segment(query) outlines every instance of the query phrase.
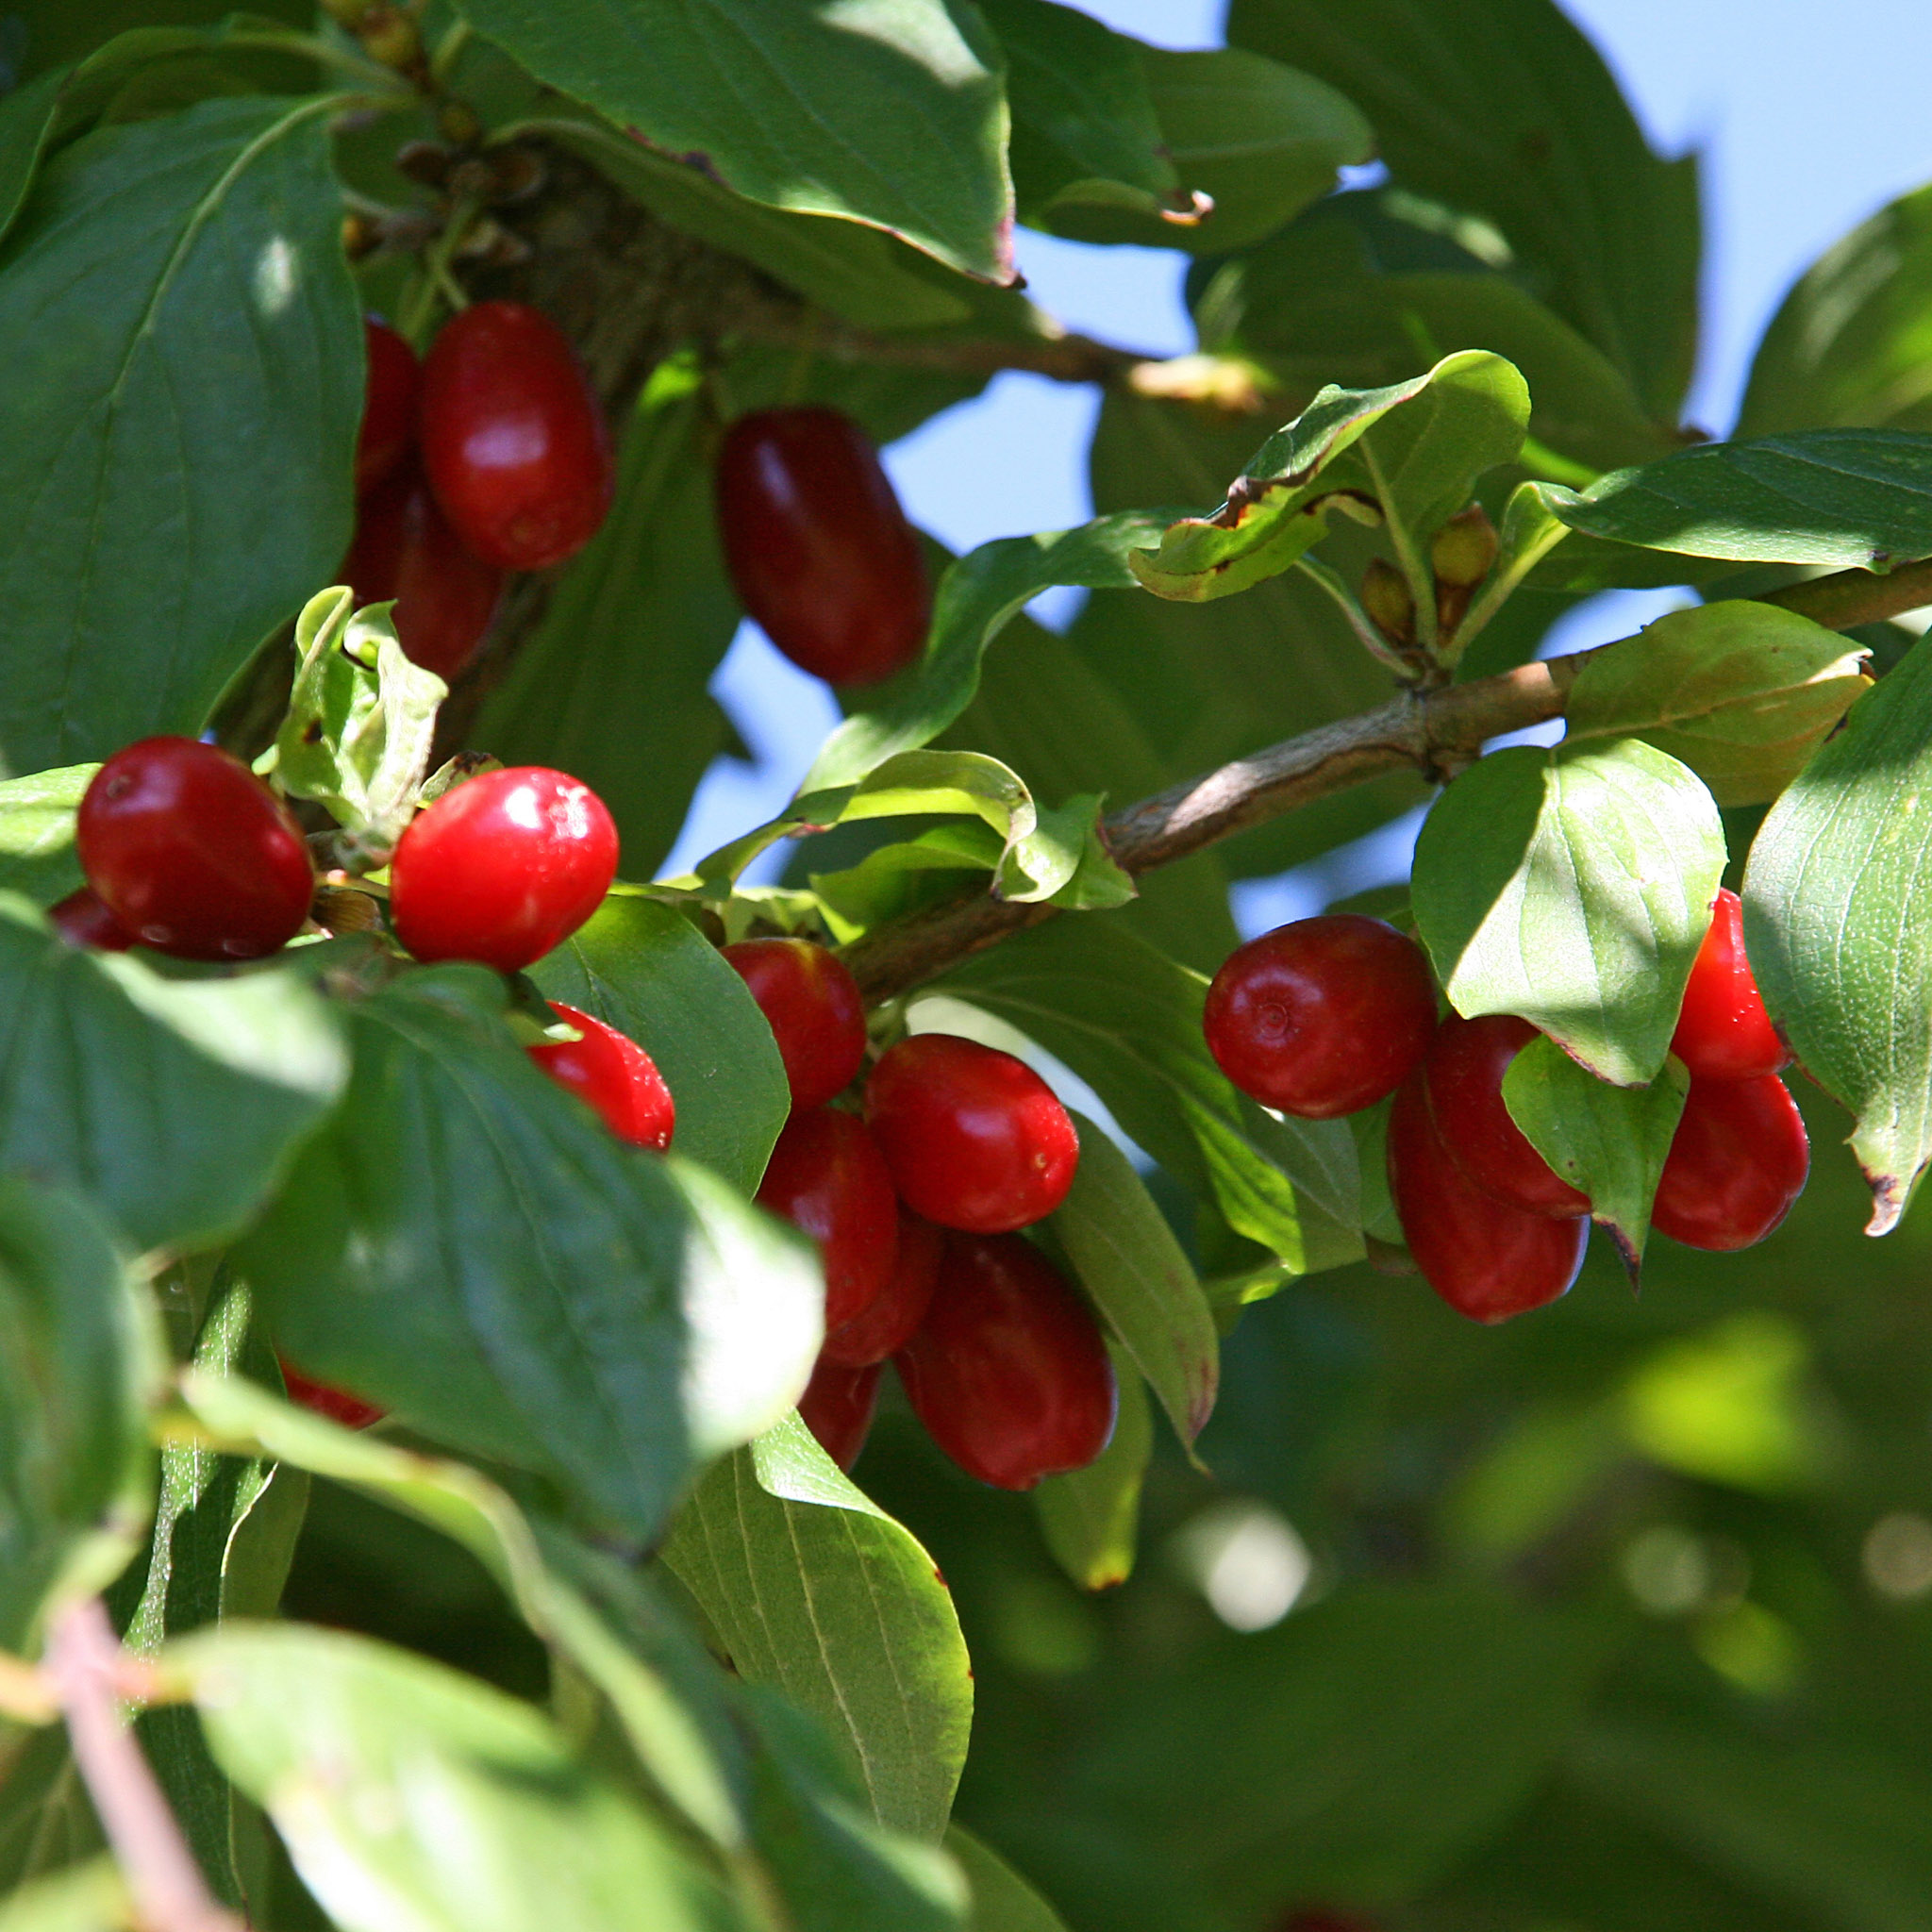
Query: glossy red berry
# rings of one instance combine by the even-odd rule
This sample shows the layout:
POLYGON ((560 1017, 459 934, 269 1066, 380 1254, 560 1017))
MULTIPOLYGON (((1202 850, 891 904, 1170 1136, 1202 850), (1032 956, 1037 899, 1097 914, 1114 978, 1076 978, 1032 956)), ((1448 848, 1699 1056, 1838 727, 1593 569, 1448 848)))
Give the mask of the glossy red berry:
POLYGON ((342 1390, 308 1378, 278 1357, 286 1391, 291 1402, 352 1429, 363 1429, 383 1419, 386 1411, 342 1390))
POLYGON ((1329 914, 1284 925, 1241 946, 1224 961, 1209 988, 1203 1019, 1206 1041, 1223 1072, 1240 1090, 1267 1106, 1306 1118, 1329 1118, 1357 1111, 1392 1092, 1423 1058, 1436 1024, 1436 1002, 1427 961, 1417 944, 1383 922, 1354 914, 1329 914))
POLYGON ((470 554, 447 523, 416 465, 409 463, 372 492, 360 506, 354 542, 343 569, 358 606, 393 600, 397 641, 413 662, 451 682, 467 667, 485 637, 500 599, 505 574, 470 554))
POLYGON ((1582 1218, 1560 1221, 1514 1208, 1476 1187, 1457 1164, 1431 1117, 1424 1074, 1420 1068, 1400 1088, 1388 1124, 1388 1171, 1393 1200, 1412 1257, 1429 1286, 1457 1311, 1490 1324, 1543 1306, 1563 1295, 1581 1268, 1590 1223, 1582 1218))
POLYGON ((1736 892, 1720 888, 1710 925, 1692 966, 1672 1047, 1694 1077, 1739 1081, 1776 1074, 1791 1063, 1791 1055, 1768 1015, 1743 948, 1741 902, 1736 892))
POLYGON ((826 1286, 825 1328, 830 1332, 867 1309, 890 1281, 896 1253, 898 1208, 888 1169, 864 1124, 851 1115, 824 1107, 793 1114, 779 1136, 756 1197, 759 1204, 809 1234, 821 1248, 826 1286))
POLYGON ((725 437, 717 466, 716 504, 727 568, 745 608, 780 651, 800 667, 837 685, 864 685, 887 678, 914 660, 924 648, 930 610, 930 589, 918 543, 872 444, 856 424, 831 408, 803 408, 759 411, 738 419, 725 437))
POLYGON ((927 1033, 907 1039, 889 1050, 874 1066, 866 1085, 865 1112, 903 1202, 941 1226, 978 1233, 1008 1232, 1039 1221, 1058 1208, 1072 1186, 1078 1161, 1078 1140, 1070 1117, 1043 1080, 1016 1057, 963 1038, 927 1033))
POLYGON ((1693 1080, 1657 1190, 1652 1223, 1658 1232, 1693 1248, 1723 1252, 1750 1246, 1774 1231, 1803 1190, 1808 1173, 1808 1141, 1800 1112, 1781 1080, 1775 1074, 1740 1081, 1693 1080))
POLYGON ((904 1347, 922 1323, 935 1288, 945 1235, 937 1225, 902 1208, 899 1212, 897 1246, 891 1273, 870 1305, 826 1335, 821 1359, 843 1366, 858 1367, 882 1361, 904 1347))
POLYGON ((1487 1192, 1525 1212, 1565 1220, 1590 1211, 1589 1197, 1559 1178, 1538 1153, 1509 1114, 1502 1093, 1504 1075, 1519 1051, 1538 1035, 1531 1024, 1512 1016, 1486 1016, 1472 1020, 1450 1014, 1440 1025, 1424 1062, 1431 1110, 1442 1139, 1464 1174, 1487 1192))
POLYGON ((1048 1475, 1086 1467, 1103 1452, 1112 1433, 1117 1401, 1115 1375, 1098 1327, 1086 1303, 1038 1249, 1020 1236, 954 1236, 946 1240, 932 1302, 919 1330, 894 1359, 912 1407, 941 1449, 970 1474, 999 1488, 1026 1491, 1048 1475))
POLYGON ((849 971, 834 954, 810 941, 791 937, 744 941, 723 948, 723 956, 742 977, 774 1033, 786 1071, 795 1109, 820 1106, 841 1092, 858 1074, 865 1056, 866 1029, 862 999, 849 971))
POLYGON ((105 951, 125 951, 140 942, 134 935, 127 930, 92 889, 84 886, 48 908, 47 918, 63 939, 73 945, 105 951))
POLYGON ((445 793, 412 821, 399 841, 391 866, 391 910, 397 937, 421 960, 469 959, 512 973, 537 961, 577 929, 598 908, 615 875, 620 841, 608 811, 591 789, 565 774, 541 767, 516 767, 479 774, 445 793))
POLYGON ((365 319, 366 382, 364 406, 356 453, 355 484, 358 496, 372 491, 394 472, 414 445, 421 371, 415 353, 404 338, 385 323, 372 316, 365 319))
POLYGON ((551 1002, 551 1012, 582 1034, 580 1041, 538 1042, 526 1048, 528 1055, 551 1078, 591 1105, 615 1137, 632 1145, 661 1152, 671 1144, 676 1115, 673 1096, 655 1062, 641 1046, 615 1028, 565 1004, 551 1002))
POLYGON ((849 1472, 862 1451, 874 1415, 881 1370, 877 1364, 853 1369, 831 1363, 822 1357, 798 1405, 799 1413, 813 1436, 841 1470, 849 1472))
POLYGON ((138 741, 110 758, 89 783, 77 813, 77 849, 88 882, 118 922, 142 944, 182 958, 213 960, 258 958, 277 951, 303 927, 313 893, 312 869, 302 833, 287 810, 247 767, 223 750, 186 737, 157 737, 138 741))
POLYGON ((600 528, 611 500, 614 475, 602 408, 568 340, 544 315, 522 304, 492 300, 477 304, 452 320, 436 338, 424 365, 418 430, 425 467, 442 510, 464 543, 483 560, 504 570, 533 571, 558 565, 582 548, 600 528))

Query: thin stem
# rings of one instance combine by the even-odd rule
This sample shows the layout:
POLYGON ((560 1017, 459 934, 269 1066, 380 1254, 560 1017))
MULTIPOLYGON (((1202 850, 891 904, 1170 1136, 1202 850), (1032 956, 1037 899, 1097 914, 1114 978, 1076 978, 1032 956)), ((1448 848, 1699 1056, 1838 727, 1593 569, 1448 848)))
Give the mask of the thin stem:
POLYGON ((1434 657, 1439 634, 1436 587, 1433 572, 1416 547, 1413 534, 1397 515, 1388 483, 1367 436, 1362 437, 1357 444, 1370 473, 1371 481, 1383 508, 1399 564, 1410 587, 1415 606, 1417 639, 1423 649, 1434 657))
POLYGON ((453 203, 441 234, 426 252, 418 277, 404 303, 398 322, 399 331, 419 353, 423 350, 439 298, 448 299, 446 285, 452 281, 452 263, 470 227, 481 211, 481 204, 465 196, 453 203))
POLYGON ((1339 574, 1307 552, 1296 559, 1295 567, 1316 584, 1336 603, 1357 640, 1369 653, 1406 684, 1414 681, 1416 668, 1389 644, 1339 574))
POLYGON ((467 20, 458 19, 442 35, 431 58, 430 70, 432 79, 439 88, 443 85, 471 38, 472 29, 467 20))

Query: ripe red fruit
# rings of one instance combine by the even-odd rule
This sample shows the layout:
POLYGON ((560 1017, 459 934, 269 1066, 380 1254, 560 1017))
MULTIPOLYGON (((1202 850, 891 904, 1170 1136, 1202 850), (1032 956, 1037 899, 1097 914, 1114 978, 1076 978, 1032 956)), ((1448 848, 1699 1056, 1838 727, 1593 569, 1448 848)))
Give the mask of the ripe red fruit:
POLYGON ((451 682, 467 667, 487 632, 500 598, 504 573, 469 553, 444 518, 418 468, 410 463, 372 492, 360 506, 354 541, 342 570, 359 605, 394 600, 393 620, 400 644, 413 662, 451 682))
POLYGON ((125 929, 92 889, 84 886, 48 908, 48 918, 61 937, 71 944, 98 950, 124 951, 139 943, 136 936, 125 929))
POLYGON ((903 1348, 922 1323, 934 1291, 945 1235, 938 1226, 902 1208, 899 1212, 896 1253, 891 1275, 866 1308, 827 1334, 822 1352, 822 1360, 854 1368, 880 1362, 903 1348))
POLYGON ((818 1107, 841 1092, 858 1073, 865 1056, 866 1035, 863 1003, 856 983, 844 964, 826 949, 804 939, 772 938, 747 941, 724 947, 723 956, 742 977, 773 1031, 785 1066, 794 1108, 818 1107))
POLYGON ((1468 1178, 1502 1202, 1525 1212, 1565 1220, 1590 1211, 1589 1197, 1559 1178, 1537 1152, 1508 1113, 1501 1090, 1509 1062, 1538 1033, 1529 1023, 1514 1016, 1486 1016, 1473 1020, 1451 1014, 1440 1025, 1424 1062, 1431 1110, 1445 1144, 1468 1178))
POLYGON ((291 1402, 352 1429, 362 1429, 384 1418, 386 1411, 342 1390, 308 1378, 278 1357, 286 1391, 291 1402))
POLYGON ((515 767, 476 775, 446 792, 409 824, 398 843, 391 867, 391 910, 397 937, 421 960, 469 959, 514 973, 543 957, 585 923, 597 908, 615 876, 619 841, 613 821, 596 793, 566 774, 541 767, 515 767))
POLYGON ((123 927, 143 944, 181 958, 212 960, 258 958, 276 951, 302 928, 314 892, 312 868, 302 834, 289 812, 247 767, 223 750, 186 737, 155 737, 133 743, 107 761, 87 787, 77 815, 77 848, 88 883, 123 927))
POLYGON ((816 1440, 841 1470, 849 1472, 864 1446, 875 1410, 881 1368, 876 1364, 855 1369, 839 1366, 821 1357, 798 1406, 799 1414, 816 1440))
POLYGON ((781 652, 800 667, 837 685, 864 685, 885 679, 916 659, 924 646, 930 611, 930 590, 918 543, 874 448, 858 425, 833 409, 804 408, 759 411, 739 418, 724 438, 716 474, 716 504, 727 568, 745 608, 781 652))
POLYGON ((868 1309, 891 1276, 897 1243, 897 1204, 887 1167, 864 1124, 852 1115, 823 1108, 793 1114, 778 1138, 756 1197, 759 1204, 809 1234, 821 1247, 826 1288, 825 1328, 830 1332, 868 1309))
POLYGON ((1743 1081, 1693 1080, 1660 1178, 1653 1210, 1653 1225, 1660 1232, 1690 1247, 1724 1252, 1750 1246, 1774 1232, 1802 1191, 1808 1173, 1808 1141, 1800 1112, 1781 1080, 1773 1074, 1743 1081))
POLYGON ((1790 1063, 1791 1055, 1770 1020, 1744 951, 1740 900, 1734 891, 1719 889, 1711 924, 1691 968, 1672 1047, 1695 1078, 1743 1080, 1777 1074, 1790 1063))
POLYGON ((365 318, 366 382, 364 406, 356 453, 355 486, 358 495, 369 492, 392 474, 414 444, 421 369, 414 352, 407 341, 387 324, 373 316, 365 318))
POLYGON ((1423 1058, 1436 1024, 1436 1004, 1428 965, 1419 945, 1381 921, 1354 914, 1329 914, 1284 925, 1241 946, 1224 961, 1209 988, 1203 1019, 1206 1041, 1223 1072, 1240 1090, 1266 1105, 1305 1118, 1330 1118, 1357 1111, 1392 1092, 1423 1058))
POLYGON ((1567 1291, 1581 1265, 1590 1224, 1583 1218, 1559 1221, 1514 1208, 1478 1189, 1456 1162, 1431 1116, 1424 1073, 1419 1068, 1399 1089, 1388 1126, 1388 1167, 1391 1192, 1411 1256, 1433 1290, 1457 1311, 1490 1324, 1546 1305, 1567 1291))
POLYGON ((1018 1235, 954 1236, 946 1240, 934 1297, 923 1324, 894 1359, 912 1407, 942 1452, 983 1482, 1009 1490, 1029 1490, 1044 1476, 1086 1467, 1102 1453, 1112 1434, 1118 1397, 1113 1370, 1096 1323, 1086 1304, 1039 1249, 1018 1235))
POLYGON ((1077 1135, 1064 1108, 1041 1077, 1014 1056, 957 1036, 924 1033, 900 1041, 879 1059, 866 1082, 865 1111, 900 1196, 910 1208, 943 1226, 976 1233, 1003 1233, 1036 1223, 1059 1206, 1073 1183, 1079 1155, 1077 1135))
POLYGON ((615 1028, 565 1004, 551 1002, 551 1012, 584 1035, 580 1041, 540 1042, 526 1047, 527 1054, 554 1081, 578 1095, 597 1112, 614 1137, 632 1145, 661 1152, 671 1143, 675 1121, 675 1101, 655 1062, 641 1046, 615 1028))
POLYGON ((614 473, 602 408, 569 341, 549 319, 523 304, 492 300, 475 305, 452 320, 435 339, 424 366, 418 429, 424 463, 441 509, 462 541, 477 557, 503 570, 534 571, 558 564, 580 550, 600 528, 611 501, 614 473))

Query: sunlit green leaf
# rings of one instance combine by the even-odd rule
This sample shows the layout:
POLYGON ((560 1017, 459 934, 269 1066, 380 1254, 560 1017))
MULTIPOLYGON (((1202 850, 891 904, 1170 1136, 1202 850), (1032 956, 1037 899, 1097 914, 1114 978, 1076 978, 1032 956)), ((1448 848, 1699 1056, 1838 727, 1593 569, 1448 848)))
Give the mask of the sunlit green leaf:
POLYGON ((49 771, 0 783, 0 889, 18 892, 42 906, 52 905, 83 883, 75 844, 75 814, 81 797, 98 766, 88 764, 49 771))

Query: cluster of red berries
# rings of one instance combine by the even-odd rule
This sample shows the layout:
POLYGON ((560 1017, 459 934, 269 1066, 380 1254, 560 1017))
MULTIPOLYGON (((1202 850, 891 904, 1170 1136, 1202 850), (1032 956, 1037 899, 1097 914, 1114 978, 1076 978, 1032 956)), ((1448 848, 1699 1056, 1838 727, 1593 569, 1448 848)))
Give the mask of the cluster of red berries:
POLYGON ((549 569, 575 554, 600 528, 610 504, 614 476, 603 413, 569 341, 543 315, 525 305, 492 300, 463 310, 440 332, 421 365, 406 340, 378 319, 366 322, 368 381, 355 468, 359 514, 344 573, 360 604, 394 600, 397 639, 413 661, 451 681, 468 665, 488 631, 508 573, 549 569))
POLYGON ((1016 1232, 1058 1208, 1073 1182, 1079 1148, 1073 1122, 1042 1080, 1015 1057, 959 1037, 928 1033, 903 1040, 879 1058, 863 1085, 863 1117, 829 1104, 858 1078, 866 1054, 866 1032, 859 991, 841 962, 824 948, 801 939, 756 939, 724 949, 774 1029, 793 1101, 757 1198, 814 1238, 824 1258, 826 1339, 800 1412, 841 1468, 856 1460, 870 1426, 884 1362, 893 1360, 914 1409, 941 1449, 971 1474, 1002 1488, 1029 1489, 1044 1475, 1085 1466, 1106 1447, 1117 1398, 1110 1361, 1089 1307, 1041 1251, 1016 1232))
MULTIPOLYGON (((1285 926, 1236 950, 1218 974, 1208 997, 1204 1027, 1208 1047, 1233 1084, 1266 1105, 1307 1118, 1335 1118, 1396 1095, 1388 1128, 1388 1172, 1396 1211, 1417 1268, 1451 1307, 1491 1323, 1553 1302, 1574 1282, 1587 1243, 1591 1201, 1550 1169, 1511 1118, 1502 1093, 1507 1068, 1537 1029, 1516 1016, 1438 1017, 1434 988, 1422 949, 1390 925, 1357 915, 1327 915, 1285 926)), ((1768 1017, 1742 949, 1740 901, 1724 890, 1690 974, 1672 1048, 1691 1075, 1688 1097, 1660 1176, 1652 1214, 1657 1231, 1691 1247, 1725 1252, 1759 1241, 1778 1226, 1806 1182, 1809 1151, 1802 1118, 1778 1074, 1791 1057, 1768 1017)))

